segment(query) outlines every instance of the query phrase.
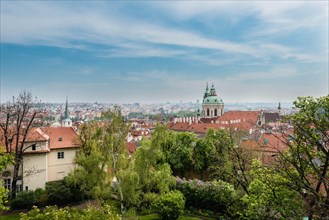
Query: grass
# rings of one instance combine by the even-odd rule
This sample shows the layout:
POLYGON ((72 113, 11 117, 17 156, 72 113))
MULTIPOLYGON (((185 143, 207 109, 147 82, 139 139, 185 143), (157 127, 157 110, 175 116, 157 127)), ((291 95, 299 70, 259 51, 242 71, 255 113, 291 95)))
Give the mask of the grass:
POLYGON ((18 213, 12 213, 14 214, 4 215, 0 215, 0 220, 19 220, 20 218, 20 214, 18 213))

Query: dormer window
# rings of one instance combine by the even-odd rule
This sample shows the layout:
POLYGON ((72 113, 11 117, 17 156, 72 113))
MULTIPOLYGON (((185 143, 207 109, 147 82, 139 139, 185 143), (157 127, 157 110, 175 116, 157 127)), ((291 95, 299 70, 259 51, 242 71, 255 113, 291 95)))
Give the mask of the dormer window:
POLYGON ((36 144, 33 144, 32 147, 32 151, 35 151, 36 149, 36 144))
POLYGON ((63 140, 61 136, 60 138, 59 136, 58 141, 62 141, 63 140))

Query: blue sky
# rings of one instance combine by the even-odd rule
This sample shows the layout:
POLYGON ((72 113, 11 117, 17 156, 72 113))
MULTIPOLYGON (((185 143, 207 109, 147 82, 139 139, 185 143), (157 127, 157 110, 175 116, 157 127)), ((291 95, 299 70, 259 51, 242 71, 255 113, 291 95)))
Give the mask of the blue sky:
POLYGON ((214 83, 218 93, 225 102, 289 102, 295 100, 297 96, 322 96, 328 94, 328 1, 249 1, 79 1, 1 1, 1 101, 6 101, 24 89, 31 90, 33 95, 47 102, 64 102, 67 94, 72 102, 102 102, 133 103, 194 101, 201 99, 207 82, 214 83))

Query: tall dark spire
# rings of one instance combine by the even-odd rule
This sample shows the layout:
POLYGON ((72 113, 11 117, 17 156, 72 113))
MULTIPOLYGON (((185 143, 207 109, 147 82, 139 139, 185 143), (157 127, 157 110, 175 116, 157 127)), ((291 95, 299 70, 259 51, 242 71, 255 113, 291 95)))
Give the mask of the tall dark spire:
POLYGON ((208 81, 207 83, 206 90, 204 94, 204 97, 202 98, 205 98, 209 96, 209 92, 208 81))
POLYGON ((65 108, 64 119, 69 119, 70 117, 68 109, 68 96, 66 96, 66 104, 65 108))

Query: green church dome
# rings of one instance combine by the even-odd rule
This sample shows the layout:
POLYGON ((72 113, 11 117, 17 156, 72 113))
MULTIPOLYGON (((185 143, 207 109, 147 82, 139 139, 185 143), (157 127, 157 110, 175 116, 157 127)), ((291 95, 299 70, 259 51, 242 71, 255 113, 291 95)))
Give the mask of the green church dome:
POLYGON ((223 104, 223 102, 221 98, 217 96, 209 96, 205 98, 204 97, 203 103, 206 104, 223 104))

